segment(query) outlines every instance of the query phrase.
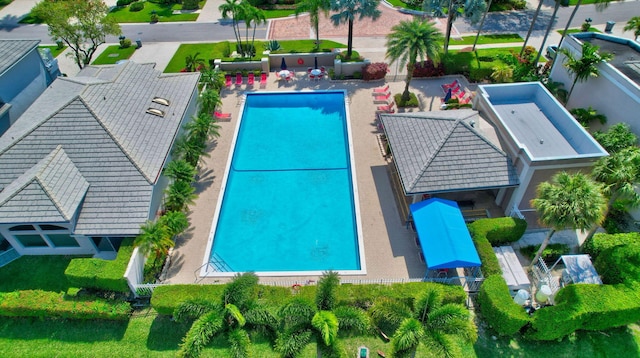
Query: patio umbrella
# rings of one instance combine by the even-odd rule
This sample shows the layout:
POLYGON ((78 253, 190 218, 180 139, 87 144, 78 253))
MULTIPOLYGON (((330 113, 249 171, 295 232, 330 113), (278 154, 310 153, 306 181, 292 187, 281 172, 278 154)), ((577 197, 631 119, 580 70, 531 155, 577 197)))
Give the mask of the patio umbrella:
POLYGON ((281 63, 281 67, 280 65, 281 70, 286 70, 287 68, 286 61, 285 63, 285 59, 283 56, 281 63))
POLYGON ((317 57, 318 56, 314 57, 314 68, 317 69, 318 67, 318 61, 317 57))
POLYGON ((452 97, 452 90, 453 89, 449 88, 445 96, 443 102, 444 100, 444 104, 445 103, 451 99, 452 97))

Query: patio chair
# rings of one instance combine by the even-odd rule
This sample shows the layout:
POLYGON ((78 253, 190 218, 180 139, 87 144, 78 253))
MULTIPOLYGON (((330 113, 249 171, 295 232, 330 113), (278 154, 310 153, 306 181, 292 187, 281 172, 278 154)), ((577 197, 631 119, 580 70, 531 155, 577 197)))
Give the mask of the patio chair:
POLYGON ((394 109, 395 102, 393 101, 391 101, 388 105, 378 106, 377 105, 377 110, 380 111, 391 113, 394 109))
POLYGON ((463 90, 459 92, 454 94, 453 97, 459 99, 459 100, 465 97, 466 96, 466 92, 463 90))
POLYGON ((288 76, 286 76, 285 80, 288 82, 292 80, 294 77, 295 79, 295 72, 291 70, 290 71, 288 76))
POLYGON ((387 92, 387 93, 383 95, 377 96, 374 97, 374 102, 382 102, 387 103, 387 102, 390 97, 391 93, 389 92, 387 92))
POLYGON ((457 79, 452 82, 453 83, 445 84, 441 85, 442 89, 445 91, 446 91, 450 88, 452 88, 456 86, 457 85, 459 85, 459 81, 457 79))
POLYGON ((260 86, 261 88, 265 88, 267 84, 267 76, 268 76, 266 72, 262 72, 261 74, 260 81, 260 86))
POLYGON ((469 97, 467 97, 462 99, 461 100, 460 98, 458 103, 461 104, 468 104, 471 100, 473 98, 469 97))
POLYGON ((232 84, 232 78, 230 74, 226 74, 225 77, 225 86, 228 88, 230 88, 232 84))
POLYGON ((326 68, 323 66, 321 66, 320 69, 321 73, 324 74, 326 73, 326 68))
POLYGON ((323 80, 324 78, 324 72, 321 72, 317 77, 316 76, 317 80, 323 80))
POLYGON ((309 80, 315 80, 315 78, 316 76, 310 73, 308 76, 309 78, 309 80))
POLYGON ((310 72, 314 69, 312 67, 308 67, 307 70, 308 75, 310 73, 312 73, 310 72))
POLYGON ((231 113, 223 113, 218 111, 214 111, 214 117, 217 119, 222 119, 220 120, 227 119, 231 120, 231 113))
POLYGON ((237 72, 236 74, 236 78, 235 85, 238 87, 242 85, 243 81, 242 73, 241 72, 237 72))
POLYGON ((254 72, 253 74, 252 72, 248 74, 248 80, 247 84, 248 86, 252 86, 254 85, 255 77, 254 72))
POLYGON ((373 91, 375 93, 384 93, 389 91, 389 86, 388 84, 383 87, 374 88, 373 91))

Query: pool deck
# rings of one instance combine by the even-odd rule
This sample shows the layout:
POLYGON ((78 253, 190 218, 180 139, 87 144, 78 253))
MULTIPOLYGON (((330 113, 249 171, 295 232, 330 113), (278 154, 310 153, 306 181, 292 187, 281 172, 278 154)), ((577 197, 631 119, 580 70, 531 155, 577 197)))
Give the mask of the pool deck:
MULTIPOLYGON (((276 91, 347 90, 353 142, 365 256, 366 275, 343 276, 344 279, 419 279, 424 276, 426 267, 419 259, 419 251, 414 241, 415 233, 405 227, 397 210, 387 170, 388 162, 382 155, 377 136, 378 132, 375 122, 375 112, 377 104, 373 104, 372 89, 388 83, 393 94, 402 92, 405 82, 388 74, 386 82, 342 81, 308 81, 304 69, 296 69, 297 78, 289 83, 277 81, 273 73, 269 75, 267 87, 261 90, 258 85, 251 89, 244 85, 239 88, 232 87, 222 91, 222 111, 232 113, 232 120, 220 122, 220 136, 209 148, 210 157, 201 164, 196 190, 198 197, 192 206, 189 215, 191 225, 189 231, 179 238, 171 255, 171 261, 163 283, 206 283, 223 282, 227 279, 217 277, 199 278, 198 274, 201 268, 224 173, 229 155, 233 135, 242 103, 243 95, 246 91, 276 91)), ((441 93, 440 84, 453 81, 454 76, 435 79, 413 79, 410 90, 420 97, 421 108, 408 111, 422 111, 439 110, 441 93)), ((261 281, 294 281, 317 280, 317 277, 296 277, 261 277, 261 281)))

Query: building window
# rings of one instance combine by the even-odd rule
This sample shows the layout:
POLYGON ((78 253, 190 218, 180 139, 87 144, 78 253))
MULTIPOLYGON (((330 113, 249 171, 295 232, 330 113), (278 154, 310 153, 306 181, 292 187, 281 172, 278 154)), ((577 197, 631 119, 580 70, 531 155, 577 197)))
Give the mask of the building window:
POLYGON ((11 231, 33 231, 36 229, 31 225, 16 225, 18 226, 14 226, 9 229, 11 231))
POLYGON ((75 238, 67 234, 47 234, 47 236, 52 243, 55 247, 79 247, 79 245, 75 238))
POLYGON ((28 234, 26 235, 14 235, 15 238, 19 241, 22 246, 27 247, 45 247, 49 246, 47 244, 40 235, 36 234, 28 234))
POLYGON ((39 225, 40 229, 44 231, 61 231, 61 230, 65 231, 69 230, 67 228, 60 226, 56 225, 44 224, 43 225, 39 225))

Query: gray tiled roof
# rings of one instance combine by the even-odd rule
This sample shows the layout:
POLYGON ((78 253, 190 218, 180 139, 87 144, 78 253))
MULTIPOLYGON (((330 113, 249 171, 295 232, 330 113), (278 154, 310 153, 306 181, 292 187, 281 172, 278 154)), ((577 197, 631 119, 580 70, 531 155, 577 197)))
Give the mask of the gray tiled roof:
POLYGON ((40 42, 39 40, 0 40, 0 74, 5 72, 21 58, 30 52, 33 48, 37 47, 40 42))
MULTIPOLYGON (((89 184, 76 225, 75 233, 90 235, 136 235, 140 225, 148 218, 153 187, 159 176, 198 80, 199 74, 162 75, 150 66, 127 62, 121 65, 109 66, 103 70, 90 68, 95 76, 110 75, 97 81, 81 77, 73 79, 58 78, 0 139, 0 187, 6 187, 60 146, 89 184), (162 109, 168 114, 162 118, 144 112, 150 107, 162 109), (168 107, 150 102, 155 95, 166 98, 171 102, 168 107)), ((30 211, 30 205, 15 210, 30 211)))
POLYGON ((4 223, 27 222, 67 222, 72 219, 87 191, 89 184, 59 145, 47 156, 7 186, 0 194, 0 222, 4 223), (27 211, 15 209, 29 207, 27 211))
POLYGON ((392 152, 394 160, 406 194, 430 193, 484 189, 518 185, 518 180, 516 171, 507 155, 466 122, 473 120, 478 123, 477 112, 470 110, 456 110, 405 114, 382 114, 381 118, 392 152))

